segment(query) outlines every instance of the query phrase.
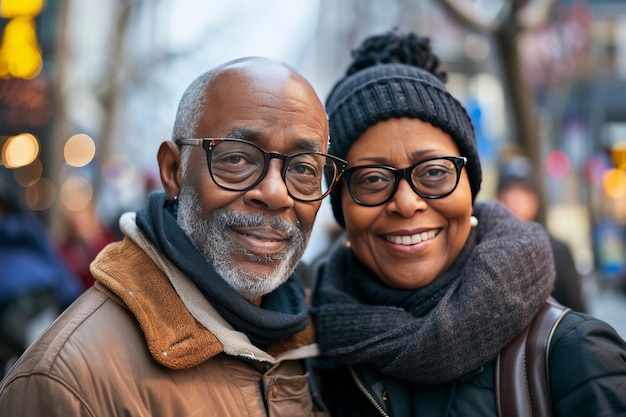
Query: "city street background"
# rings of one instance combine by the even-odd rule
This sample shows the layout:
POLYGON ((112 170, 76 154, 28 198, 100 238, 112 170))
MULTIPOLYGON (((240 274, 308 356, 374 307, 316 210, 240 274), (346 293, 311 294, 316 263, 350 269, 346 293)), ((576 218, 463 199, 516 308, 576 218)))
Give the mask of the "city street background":
MULTIPOLYGON (((578 271, 584 278, 584 293, 589 312, 613 325, 622 336, 626 336, 626 201, 626 2, 620 0, 113 0, 0 0, 0 197, 12 200, 36 215, 50 237, 85 285, 89 285, 88 263, 101 247, 118 236, 119 214, 142 207, 149 192, 161 188, 155 156, 160 142, 170 139, 176 108, 185 87, 201 73, 230 59, 256 54, 286 61, 309 79, 323 101, 350 61, 349 53, 367 36, 396 28, 432 37, 432 45, 448 75, 448 88, 462 101, 474 123, 483 171, 483 184, 478 199, 494 200, 500 162, 515 154, 530 159, 541 190, 542 205, 538 221, 570 247, 578 271)), ((325 200, 319 213, 304 260, 308 262, 325 252, 340 231, 325 200)))

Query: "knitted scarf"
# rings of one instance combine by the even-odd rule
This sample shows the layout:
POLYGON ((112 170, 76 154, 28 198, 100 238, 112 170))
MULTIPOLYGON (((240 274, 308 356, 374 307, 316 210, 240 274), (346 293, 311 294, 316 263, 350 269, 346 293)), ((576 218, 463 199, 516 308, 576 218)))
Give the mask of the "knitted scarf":
POLYGON ((194 246, 178 225, 176 219, 176 205, 169 202, 165 193, 161 192, 150 193, 147 206, 137 212, 136 221, 138 226, 150 241, 175 265, 189 277, 215 309, 237 330, 246 334, 253 344, 261 347, 295 334, 305 328, 308 323, 304 292, 298 280, 293 276, 273 292, 264 296, 262 306, 258 307, 246 300, 233 290, 217 273, 194 246))
POLYGON ((480 223, 472 232, 460 255, 449 269, 428 286, 413 290, 400 290, 387 287, 347 249, 336 246, 318 275, 318 284, 313 300, 313 315, 316 326, 318 343, 324 355, 343 364, 368 364, 385 374, 420 383, 442 383, 456 379, 495 358, 501 349, 528 325, 551 291, 555 274, 548 235, 539 224, 522 222, 498 203, 475 203, 475 211, 480 223))

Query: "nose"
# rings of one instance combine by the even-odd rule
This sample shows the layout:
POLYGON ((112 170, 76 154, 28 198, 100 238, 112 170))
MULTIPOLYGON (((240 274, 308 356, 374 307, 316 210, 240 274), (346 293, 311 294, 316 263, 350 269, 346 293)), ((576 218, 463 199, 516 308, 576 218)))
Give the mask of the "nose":
POLYGON ((244 195, 244 199, 246 203, 262 207, 269 210, 279 210, 293 207, 295 201, 289 196, 286 185, 282 178, 282 166, 283 162, 278 158, 274 158, 269 161, 267 173, 261 182, 253 188, 247 191, 244 195))
POLYGON ((390 201, 386 204, 386 211, 390 214, 398 214, 403 217, 409 218, 417 211, 424 211, 427 207, 426 200, 413 191, 409 183, 406 179, 402 179, 399 183, 396 192, 390 201))

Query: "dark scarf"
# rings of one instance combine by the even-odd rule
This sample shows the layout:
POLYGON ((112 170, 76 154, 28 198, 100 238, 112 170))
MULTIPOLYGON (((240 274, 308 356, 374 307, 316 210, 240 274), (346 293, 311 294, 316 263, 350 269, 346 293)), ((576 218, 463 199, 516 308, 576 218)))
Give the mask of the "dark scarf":
POLYGON ((261 347, 292 335, 304 329, 308 323, 304 293, 298 281, 293 276, 273 292, 264 296, 262 306, 258 307, 246 300, 233 290, 216 272, 195 247, 178 225, 176 219, 176 206, 168 200, 164 192, 156 192, 149 195, 148 205, 137 212, 136 223, 149 240, 175 265, 189 277, 215 309, 237 330, 245 333, 254 344, 261 347))
POLYGON ((554 269, 548 236, 539 224, 521 222, 498 203, 477 203, 474 210, 479 222, 462 251, 449 270, 425 287, 414 290, 398 290, 387 287, 368 269, 361 264, 350 250, 337 246, 319 276, 319 281, 313 301, 318 343, 324 355, 344 364, 368 364, 385 374, 421 383, 442 383, 456 379, 495 358, 500 350, 530 322, 551 291, 554 279, 554 269))

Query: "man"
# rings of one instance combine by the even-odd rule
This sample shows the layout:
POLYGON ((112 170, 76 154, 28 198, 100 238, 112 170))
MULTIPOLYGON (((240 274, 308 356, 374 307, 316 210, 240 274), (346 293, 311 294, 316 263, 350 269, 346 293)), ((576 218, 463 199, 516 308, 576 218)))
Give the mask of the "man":
POLYGON ((147 206, 136 213, 123 215, 119 222, 126 238, 105 248, 90 266, 96 282, 26 353, 0 385, 0 415, 13 416, 307 416, 320 415, 313 403, 307 375, 301 360, 316 353, 302 290, 291 275, 303 252, 322 198, 329 192, 323 174, 339 177, 346 162, 326 155, 328 128, 324 109, 310 84, 287 65, 262 58, 245 58, 224 64, 194 80, 181 99, 171 140, 159 147, 158 158, 164 193, 151 193, 147 206))
MULTIPOLYGON (((540 202, 537 187, 530 162, 525 157, 515 156, 503 163, 500 169, 497 188, 497 199, 521 219, 527 221, 536 221, 540 202)), ((560 303, 579 312, 586 312, 582 289, 582 277, 577 271, 571 251, 567 243, 549 235, 555 264, 556 274, 554 288, 551 295, 560 303)))

